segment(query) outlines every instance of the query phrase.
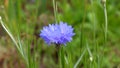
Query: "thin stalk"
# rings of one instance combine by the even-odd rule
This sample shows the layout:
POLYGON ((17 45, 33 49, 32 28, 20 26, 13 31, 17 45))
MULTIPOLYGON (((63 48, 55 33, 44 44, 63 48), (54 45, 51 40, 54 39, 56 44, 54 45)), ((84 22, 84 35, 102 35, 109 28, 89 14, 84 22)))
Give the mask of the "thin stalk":
MULTIPOLYGON (((103 7, 105 19, 104 30, 104 47, 105 49, 105 47, 107 44, 107 37, 108 25, 107 13, 106 4, 106 0, 101 0, 103 7)), ((104 57, 104 53, 103 51, 103 55, 104 57)), ((104 52, 104 48, 103 50, 104 52)), ((103 58, 102 59, 103 61, 103 58)), ((102 62, 102 61, 101 60, 101 62, 102 62)))
POLYGON ((105 45, 107 41, 107 36, 108 24, 107 15, 106 4, 106 0, 104 0, 103 4, 104 10, 105 22, 105 45))
POLYGON ((0 17, 0 22, 2 26, 8 34, 16 46, 19 52, 20 50, 19 46, 15 40, 15 39, 11 33, 9 29, 8 31, 8 27, 3 23, 1 16, 0 17))
MULTIPOLYGON (((84 14, 81 26, 81 34, 80 38, 81 36, 80 41, 80 48, 83 48, 84 44, 84 26, 86 15, 86 0, 84 2, 84 14)), ((80 54, 82 51, 82 49, 80 49, 80 54)))
POLYGON ((91 63, 93 60, 93 56, 91 51, 88 45, 88 42, 86 42, 86 45, 90 58, 91 63))
POLYGON ((56 15, 56 9, 55 0, 53 0, 53 4, 54 14, 55 21, 57 24, 56 15))
POLYGON ((93 9, 92 10, 93 15, 92 13, 93 17, 93 21, 94 19, 93 24, 93 43, 95 47, 94 50, 96 50, 96 55, 97 53, 97 49, 98 51, 96 43, 96 36, 95 38, 96 34, 96 31, 95 33, 96 29, 96 19, 95 15, 94 11, 95 13, 94 9, 93 0, 91 0, 91 5, 93 9))
POLYGON ((2 26, 8 34, 17 48, 20 53, 22 57, 26 62, 27 64, 27 61, 22 48, 21 49, 21 44, 19 39, 18 42, 17 42, 12 34, 9 29, 3 22, 1 16, 0 17, 0 22, 2 26))
POLYGON ((64 68, 65 68, 65 64, 64 55, 64 50, 62 46, 60 49, 60 55, 61 67, 64 68))
MULTIPOLYGON (((95 53, 95 57, 93 58, 98 58, 94 61, 93 65, 94 63, 94 67, 96 64, 96 62, 99 67, 99 63, 97 61, 99 60, 98 55, 99 55, 98 50, 99 47, 98 46, 96 39, 96 21, 97 23, 96 18, 95 11, 93 3, 93 0, 91 0, 92 11, 93 15, 92 13, 93 17, 93 44, 95 47, 94 46, 95 53)), ((92 67, 93 67, 93 66, 92 65, 92 67)))
POLYGON ((58 3, 57 1, 55 6, 56 18, 56 22, 59 22, 60 21, 57 14, 58 14, 58 3))
POLYGON ((75 62, 74 68, 78 68, 77 67, 85 54, 86 50, 85 48, 83 52, 81 55, 76 63, 75 62))
POLYGON ((84 24, 85 24, 85 20, 86 20, 86 12, 87 12, 87 1, 86 0, 84 0, 84 16, 83 16, 82 26, 81 26, 81 46, 80 47, 81 49, 80 49, 80 55, 82 52, 83 51, 83 53, 80 58, 78 59, 77 63, 75 65, 74 68, 76 68, 78 66, 78 63, 80 63, 81 60, 83 56, 84 55, 85 58, 84 58, 84 61, 83 64, 85 64, 85 66, 84 67, 86 67, 86 64, 87 64, 87 60, 86 60, 87 59, 87 55, 84 55, 85 54, 86 49, 83 49, 85 44, 85 34, 84 33, 86 32, 84 31, 84 24), (83 50, 84 50, 84 51, 83 50))

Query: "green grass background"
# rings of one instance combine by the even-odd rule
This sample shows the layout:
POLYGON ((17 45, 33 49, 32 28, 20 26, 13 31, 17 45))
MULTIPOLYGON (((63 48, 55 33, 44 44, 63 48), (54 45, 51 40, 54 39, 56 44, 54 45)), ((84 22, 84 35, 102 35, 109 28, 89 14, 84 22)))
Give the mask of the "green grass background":
MULTIPOLYGON (((60 21, 66 22, 70 25, 72 25, 74 29, 75 35, 72 42, 66 44, 68 45, 63 47, 64 54, 62 58, 65 60, 61 63, 64 63, 64 68, 75 68, 73 67, 80 68, 119 68, 120 66, 120 7, 119 0, 108 0, 106 1, 106 5, 108 20, 108 26, 107 39, 106 43, 104 37, 105 25, 105 21, 103 5, 102 5, 100 0, 55 0, 55 1, 57 5, 56 20, 59 22, 60 21), (94 60, 90 61, 90 56, 94 60)), ((0 39, 1 53, 1 55, 3 50, 7 50, 5 52, 7 53, 12 50, 15 50, 15 54, 13 53, 15 55, 11 55, 12 51, 10 54, 10 57, 6 57, 9 59, 0 60, 1 64, 0 64, 3 68, 7 67, 14 68, 21 68, 20 66, 31 68, 39 68, 37 67, 46 68, 63 68, 59 61, 56 61, 60 59, 60 55, 57 59, 56 54, 56 48, 54 45, 48 46, 44 42, 39 36, 40 30, 45 26, 52 23, 55 23, 54 15, 53 4, 52 0, 0 0, 0 15, 2 18, 3 23, 6 25, 18 44, 19 48, 17 49, 15 45, 0 24, 0 39), (15 60, 14 57, 18 57, 15 60), (15 65, 16 64, 14 62, 19 63, 15 65)), ((4 55, 7 56, 9 55, 4 55)))

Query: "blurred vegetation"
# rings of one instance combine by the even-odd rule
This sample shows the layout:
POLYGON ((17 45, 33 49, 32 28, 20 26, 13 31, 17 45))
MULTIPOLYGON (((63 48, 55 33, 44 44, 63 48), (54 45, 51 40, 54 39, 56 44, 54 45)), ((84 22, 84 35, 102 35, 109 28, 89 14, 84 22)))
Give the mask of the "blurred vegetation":
MULTIPOLYGON (((86 48, 88 47, 90 51, 86 51, 77 68, 119 68, 120 66, 120 7, 119 0, 107 0, 106 4, 107 8, 108 22, 108 34, 107 43, 108 44, 104 45, 104 28, 105 20, 103 6, 100 0, 55 0, 57 4, 57 21, 62 21, 66 22, 74 27, 76 35, 73 37, 73 41, 69 43, 64 47, 65 53, 67 59, 65 60, 66 64, 65 67, 68 68, 73 68, 73 67, 83 53, 86 48), (91 58, 90 52, 92 55, 93 61, 90 61, 90 56, 91 58), (94 36, 95 33, 95 38, 94 36)), ((21 40, 22 46, 23 47, 25 52, 27 51, 27 47, 31 46, 30 47, 30 56, 35 59, 36 63, 35 63, 37 67, 46 68, 59 68, 58 62, 56 60, 59 58, 56 58, 56 49, 54 45, 52 46, 47 46, 44 42, 39 36, 40 31, 42 27, 47 25, 51 23, 55 23, 54 20, 54 16, 53 5, 52 0, 0 0, 0 17, 1 15, 3 21, 9 29, 17 41, 21 40)), ((6 68, 4 67, 11 68, 24 68, 26 67, 25 60, 22 59, 22 57, 16 48, 8 35, 5 31, 0 24, 0 68, 6 68)))

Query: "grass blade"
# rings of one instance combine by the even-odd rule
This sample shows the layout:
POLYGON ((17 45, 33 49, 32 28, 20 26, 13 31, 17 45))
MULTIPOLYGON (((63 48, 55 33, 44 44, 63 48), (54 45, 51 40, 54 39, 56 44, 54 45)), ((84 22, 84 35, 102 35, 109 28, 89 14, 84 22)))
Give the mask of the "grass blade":
POLYGON ((85 48, 82 54, 76 63, 75 62, 74 68, 78 68, 77 67, 79 64, 86 51, 86 50, 85 48))
POLYGON ((15 39, 12 34, 8 28, 3 22, 1 16, 0 17, 0 22, 2 26, 8 34, 16 46, 19 51, 20 51, 19 45, 17 43, 15 39))

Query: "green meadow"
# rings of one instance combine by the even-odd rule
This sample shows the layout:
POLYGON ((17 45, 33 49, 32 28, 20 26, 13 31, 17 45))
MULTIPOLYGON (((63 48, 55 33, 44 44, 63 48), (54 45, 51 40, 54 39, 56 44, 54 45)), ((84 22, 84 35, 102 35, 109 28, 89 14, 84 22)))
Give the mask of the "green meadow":
POLYGON ((120 0, 0 0, 0 68, 120 68, 120 0), (44 26, 48 26, 49 24, 53 24, 58 23, 61 21, 66 22, 67 24, 73 26, 75 35, 72 37, 72 41, 67 43, 66 45, 60 45, 60 47, 56 47, 56 45, 54 44, 49 45, 45 43, 45 42, 40 36, 41 30, 42 30, 44 26))

